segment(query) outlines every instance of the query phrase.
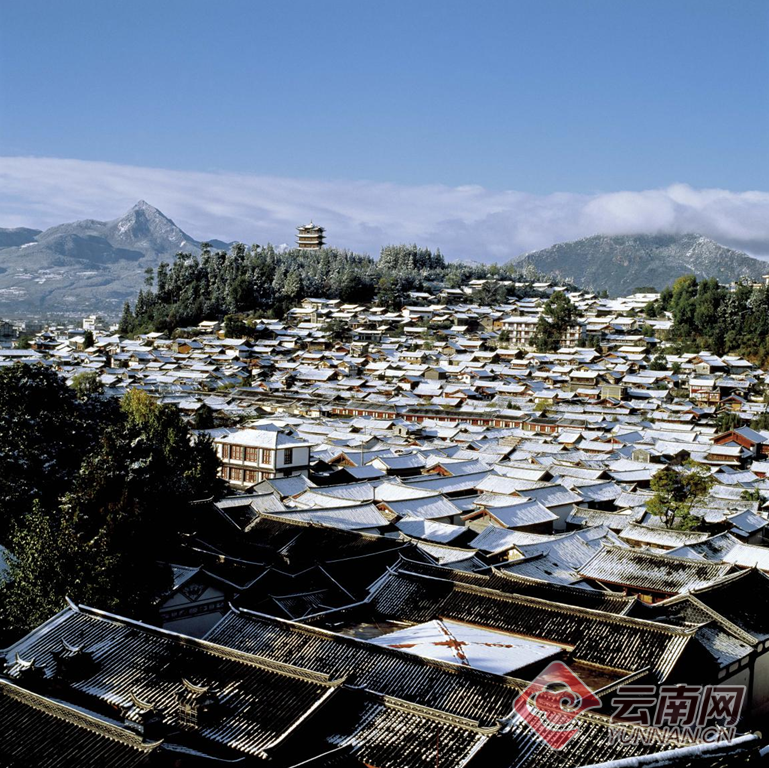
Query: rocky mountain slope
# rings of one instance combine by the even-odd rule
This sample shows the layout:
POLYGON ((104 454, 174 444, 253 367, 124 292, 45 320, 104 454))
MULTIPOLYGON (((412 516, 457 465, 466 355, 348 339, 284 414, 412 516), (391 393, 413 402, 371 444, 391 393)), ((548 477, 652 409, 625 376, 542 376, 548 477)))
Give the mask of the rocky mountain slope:
POLYGON ((716 277, 720 282, 727 283, 742 277, 757 279, 769 271, 769 263, 721 245, 711 239, 695 234, 673 235, 595 236, 571 242, 557 244, 549 248, 527 254, 515 262, 520 265, 532 264, 541 272, 569 279, 577 285, 597 291, 606 290, 612 296, 627 295, 638 287, 651 286, 661 289, 682 275, 694 273, 698 278, 716 277))
MULTIPOLYGON (((188 235, 157 209, 142 200, 123 216, 112 221, 85 220, 56 226, 44 231, 28 229, 0 229, 0 316, 7 317, 30 313, 62 312, 82 315, 91 312, 101 312, 113 316, 119 313, 125 300, 134 300, 145 279, 145 270, 173 257, 179 251, 199 253, 201 244, 188 235)), ((214 246, 227 248, 228 244, 215 241, 214 246)))

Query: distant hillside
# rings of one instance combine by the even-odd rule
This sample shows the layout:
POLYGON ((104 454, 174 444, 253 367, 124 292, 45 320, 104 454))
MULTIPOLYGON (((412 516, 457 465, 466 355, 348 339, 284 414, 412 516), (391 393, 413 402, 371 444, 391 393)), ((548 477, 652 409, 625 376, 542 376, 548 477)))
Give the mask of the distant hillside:
MULTIPOLYGON (((145 279, 145 270, 149 267, 155 268, 162 260, 171 261, 178 251, 200 252, 200 243, 185 233, 157 209, 140 200, 123 217, 110 221, 86 220, 59 225, 44 231, 28 229, 0 229, 0 316, 32 312, 70 312, 80 314, 97 311, 118 314, 125 299, 134 300, 145 279)), ((214 247, 228 248, 230 244, 214 241, 214 247)))
POLYGON ((0 249, 22 245, 28 243, 34 242, 36 236, 40 234, 40 230, 25 228, 0 228, 0 249))
POLYGON ((573 281, 576 285, 596 291, 607 290, 611 296, 627 295, 642 286, 652 286, 661 289, 682 275, 694 273, 699 279, 715 277, 724 284, 743 277, 758 278, 769 271, 769 263, 756 259, 696 234, 679 235, 653 235, 595 236, 571 242, 557 244, 549 248, 527 254, 515 262, 519 265, 533 264, 541 273, 551 274, 573 281))

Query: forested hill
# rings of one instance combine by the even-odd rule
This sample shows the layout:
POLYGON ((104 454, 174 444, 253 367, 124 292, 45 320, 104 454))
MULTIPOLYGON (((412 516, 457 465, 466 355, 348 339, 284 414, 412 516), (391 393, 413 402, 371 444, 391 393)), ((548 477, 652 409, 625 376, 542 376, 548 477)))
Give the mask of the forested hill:
MULTIPOLYGON (((648 319, 671 315, 674 323, 669 336, 670 350, 679 353, 695 353, 705 349, 717 355, 738 354, 748 358, 764 369, 769 363, 769 285, 744 281, 732 286, 720 285, 716 278, 700 281, 692 274, 680 277, 671 286, 664 288, 657 300, 650 302, 642 312, 648 319)), ((652 328, 645 328, 645 336, 653 335, 652 328)))
POLYGON ((539 271, 560 276, 592 291, 606 291, 612 296, 628 295, 643 286, 654 287, 659 290, 673 283, 677 278, 691 273, 699 279, 716 278, 722 283, 730 283, 744 277, 758 279, 769 270, 769 264, 746 254, 723 246, 712 240, 695 234, 673 235, 640 235, 594 236, 571 242, 560 243, 546 249, 527 254, 516 262, 519 267, 530 263, 539 271))
MULTIPOLYGON (((521 280, 515 269, 501 270, 495 265, 446 263, 441 253, 411 245, 385 246, 377 260, 347 251, 328 248, 315 251, 295 249, 281 252, 272 247, 235 245, 228 251, 213 250, 204 243, 200 254, 178 254, 173 263, 161 263, 140 292, 134 306, 125 305, 120 329, 127 333, 188 327, 206 319, 219 319, 231 314, 248 313, 279 317, 306 297, 332 298, 352 303, 377 302, 383 306, 400 309, 410 291, 420 291, 429 285, 439 284, 454 288, 466 285, 470 280, 492 276, 521 280)), ((516 289, 495 282, 482 287, 473 298, 482 303, 504 302, 516 289)))

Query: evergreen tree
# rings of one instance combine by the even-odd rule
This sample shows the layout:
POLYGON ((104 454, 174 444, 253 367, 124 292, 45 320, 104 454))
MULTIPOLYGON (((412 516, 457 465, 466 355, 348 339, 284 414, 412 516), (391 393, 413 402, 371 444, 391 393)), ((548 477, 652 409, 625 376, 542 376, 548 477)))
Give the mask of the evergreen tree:
POLYGON ((68 387, 52 368, 39 365, 16 364, 0 370, 0 543, 4 543, 13 524, 31 512, 33 502, 38 499, 45 509, 53 507, 60 492, 70 484, 97 430, 91 420, 85 403, 78 401, 77 393, 68 387))
POLYGON ((5 516, 3 541, 11 552, 10 579, 0 591, 0 612, 15 632, 26 630, 63 606, 65 597, 138 618, 153 618, 157 598, 170 587, 170 570, 157 564, 173 556, 185 533, 192 531, 189 501, 219 496, 223 483, 218 477, 218 459, 209 435, 193 436, 177 407, 159 403, 143 391, 131 390, 120 403, 87 388, 78 395, 45 366, 18 366, 0 370, 0 488, 5 516))
POLYGON ((54 519, 43 510, 40 502, 35 502, 29 512, 21 519, 13 524, 8 545, 9 550, 7 579, 0 589, 0 603, 5 624, 4 631, 19 635, 28 628, 38 625, 63 608, 61 596, 65 591, 71 562, 67 553, 63 551, 61 537, 54 519))
POLYGON ((130 304, 127 300, 124 304, 122 313, 118 328, 118 330, 121 335, 130 335, 133 331, 135 323, 135 318, 130 304))
POLYGON ((215 424, 214 413, 213 409, 205 403, 202 403, 195 411, 191 421, 193 428, 197 430, 206 430, 214 428, 215 424))
POLYGON ((716 428, 718 433, 724 433, 740 427, 743 423, 741 418, 737 412, 724 410, 720 412, 716 418, 716 428))
POLYGON ((534 336, 534 343, 538 352, 549 352, 558 350, 562 345, 566 331, 576 323, 577 310, 567 295, 562 291, 556 291, 545 303, 541 314, 538 320, 534 336))
POLYGON ((104 391, 104 386, 99 376, 99 374, 93 371, 87 371, 75 375, 72 380, 72 388, 76 393, 78 400, 88 402, 102 395, 104 391))
POLYGON ((705 468, 691 462, 685 467, 675 467, 668 465, 656 473, 649 484, 655 495, 645 504, 649 513, 660 518, 666 527, 687 530, 701 527, 703 520, 691 514, 694 504, 705 495, 714 481, 705 468))

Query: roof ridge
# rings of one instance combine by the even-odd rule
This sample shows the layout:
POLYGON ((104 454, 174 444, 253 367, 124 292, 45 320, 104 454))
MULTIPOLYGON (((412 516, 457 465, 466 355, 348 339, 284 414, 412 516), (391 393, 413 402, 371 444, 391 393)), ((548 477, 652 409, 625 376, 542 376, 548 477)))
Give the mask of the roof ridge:
MULTIPOLYGON (((703 566, 720 567, 727 566, 731 568, 733 564, 720 561, 716 562, 706 561, 697 561, 689 558, 670 556, 665 553, 647 552, 636 548, 619 546, 615 544, 606 544, 602 542, 602 546, 588 562, 590 562, 598 556, 606 553, 612 550, 620 552, 654 558, 663 558, 664 561, 673 561, 692 566, 703 566)), ((582 567, 588 563, 585 563, 582 567)))
POLYGON ((601 597, 615 600, 625 603, 629 605, 635 602, 635 598, 618 592, 607 591, 592 589, 587 589, 571 585, 549 582, 529 576, 518 574, 512 572, 496 566, 492 566, 492 573, 512 582, 518 581, 536 586, 543 586, 547 588, 568 593, 572 591, 580 591, 592 596, 601 597))
MULTIPOLYGON (((668 604, 672 604, 686 601, 690 601, 699 609, 711 616, 716 622, 720 624, 732 634, 738 637, 751 646, 757 643, 757 639, 741 628, 700 600, 693 593, 683 593, 663 602, 668 604)), ((706 626, 709 622, 698 626, 706 626)))
POLYGON ((686 629, 660 622, 618 614, 610 613, 596 609, 570 605, 531 596, 509 593, 485 587, 426 576, 405 571, 398 571, 395 576, 403 574, 420 578, 432 578, 438 581, 444 581, 452 584, 456 591, 486 595, 492 599, 498 599, 537 606, 547 610, 559 612, 569 612, 596 619, 618 624, 634 625, 657 630, 671 635, 686 636, 694 634, 694 630, 686 629))
POLYGON ((750 568, 736 569, 734 572, 725 574, 712 583, 689 591, 691 595, 702 593, 716 588, 728 582, 737 581, 743 578, 747 578, 748 574, 754 571, 761 574, 765 578, 769 579, 769 577, 754 566, 750 568))
POLYGON ((133 626, 147 633, 170 638, 182 645, 189 646, 214 655, 238 661, 297 679, 302 679, 322 685, 332 687, 340 685, 345 678, 332 678, 330 674, 319 672, 278 661, 227 646, 220 645, 211 641, 180 634, 175 632, 143 623, 143 622, 86 606, 80 605, 78 610, 85 615, 102 620, 108 620, 120 624, 133 626))
POLYGON ((423 705, 418 704, 384 694, 379 694, 387 707, 396 709, 462 728, 490 736, 500 731, 502 724, 498 720, 493 726, 484 726, 478 721, 452 714, 423 705))
POLYGON ((66 702, 50 698, 17 685, 5 679, 0 679, 0 695, 7 696, 53 717, 93 731, 97 731, 100 735, 138 750, 148 752, 155 749, 161 744, 163 740, 151 741, 146 741, 139 735, 123 727, 116 722, 84 709, 75 707, 66 702))

